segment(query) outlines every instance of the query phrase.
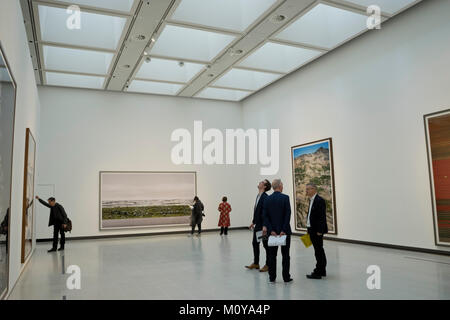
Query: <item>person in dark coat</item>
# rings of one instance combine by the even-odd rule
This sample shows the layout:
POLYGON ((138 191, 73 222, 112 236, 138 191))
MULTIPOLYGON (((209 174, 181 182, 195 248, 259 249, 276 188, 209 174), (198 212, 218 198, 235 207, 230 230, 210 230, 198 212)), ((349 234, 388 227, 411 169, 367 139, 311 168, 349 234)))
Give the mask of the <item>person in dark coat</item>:
POLYGON ((36 199, 42 204, 50 209, 50 213, 48 226, 53 226, 54 230, 53 235, 53 247, 47 252, 53 252, 57 250, 58 238, 58 234, 62 235, 61 236, 60 243, 60 247, 58 251, 64 250, 65 244, 65 238, 64 229, 66 226, 68 220, 67 215, 63 206, 56 202, 56 198, 52 197, 48 199, 48 203, 44 201, 37 196, 36 195, 36 199))
POLYGON ((306 184, 306 193, 309 200, 309 208, 307 218, 307 230, 314 248, 316 261, 316 267, 310 275, 306 275, 308 279, 321 279, 322 277, 326 277, 326 269, 327 261, 323 245, 323 238, 324 234, 328 233, 328 229, 326 215, 326 203, 324 199, 317 194, 317 186, 312 183, 306 184))
POLYGON ((203 219, 204 213, 203 215, 204 206, 203 204, 197 196, 195 196, 194 200, 194 204, 192 209, 191 222, 192 231, 191 229, 191 235, 193 235, 195 230, 195 226, 199 227, 198 228, 198 236, 200 236, 201 232, 201 224, 203 219))
POLYGON ((268 196, 266 192, 270 191, 271 187, 271 183, 267 179, 258 183, 258 194, 255 201, 253 219, 249 229, 253 229, 253 238, 252 242, 254 257, 253 263, 245 267, 251 269, 259 269, 260 272, 268 272, 268 242, 265 236, 259 243, 256 234, 257 232, 262 231, 263 225, 263 206, 265 200, 268 196), (260 255, 260 243, 261 241, 266 253, 266 264, 261 269, 259 263, 260 255))
POLYGON ((1 234, 5 235, 6 239, 6 253, 8 253, 9 245, 9 222, 10 208, 8 208, 6 212, 6 214, 1 224, 0 225, 0 234, 1 234))
MULTIPOLYGON (((272 183, 273 193, 264 201, 263 212, 263 234, 273 236, 281 236, 286 235, 286 244, 281 246, 282 262, 282 272, 283 280, 287 283, 293 281, 290 275, 290 255, 289 255, 292 231, 290 225, 291 212, 289 196, 282 193, 283 189, 283 182, 279 179, 275 179, 272 183)), ((278 246, 269 246, 268 251, 268 264, 269 280, 271 283, 275 283, 276 275, 277 256, 278 246)))

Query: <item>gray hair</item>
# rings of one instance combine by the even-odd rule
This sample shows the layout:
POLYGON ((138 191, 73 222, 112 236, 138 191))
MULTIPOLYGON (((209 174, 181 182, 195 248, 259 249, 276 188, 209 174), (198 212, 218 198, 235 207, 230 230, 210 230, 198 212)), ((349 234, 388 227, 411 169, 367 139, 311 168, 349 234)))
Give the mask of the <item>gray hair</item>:
POLYGON ((317 185, 313 183, 308 183, 306 186, 308 187, 309 186, 315 189, 316 191, 317 189, 317 185))
POLYGON ((272 183, 272 188, 275 190, 280 188, 282 184, 282 183, 281 179, 274 179, 272 183))

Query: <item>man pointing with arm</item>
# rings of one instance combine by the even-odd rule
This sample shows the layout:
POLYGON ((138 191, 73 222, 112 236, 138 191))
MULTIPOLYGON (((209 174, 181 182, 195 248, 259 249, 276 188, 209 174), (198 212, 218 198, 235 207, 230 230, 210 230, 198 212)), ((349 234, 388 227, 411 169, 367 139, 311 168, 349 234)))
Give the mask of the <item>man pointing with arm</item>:
POLYGON ((48 199, 48 203, 39 198, 39 196, 36 196, 36 199, 42 204, 50 209, 49 223, 48 226, 53 226, 53 247, 47 252, 53 252, 57 250, 58 238, 58 232, 61 236, 59 252, 60 251, 64 250, 65 243, 65 239, 64 228, 66 227, 67 219, 67 215, 62 205, 58 204, 53 196, 48 199))

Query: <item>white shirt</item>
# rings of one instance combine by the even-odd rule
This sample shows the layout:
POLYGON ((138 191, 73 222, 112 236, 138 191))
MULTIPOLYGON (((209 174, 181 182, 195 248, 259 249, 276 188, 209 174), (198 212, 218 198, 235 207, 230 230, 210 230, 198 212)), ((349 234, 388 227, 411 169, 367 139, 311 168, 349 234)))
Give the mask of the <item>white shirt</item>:
POLYGON ((312 206, 315 198, 317 194, 317 193, 313 195, 310 199, 310 203, 307 219, 307 228, 311 227, 310 224, 310 215, 312 206))
POLYGON ((262 194, 263 193, 259 193, 257 196, 254 208, 255 211, 256 209, 256 208, 258 204, 260 198, 262 194))

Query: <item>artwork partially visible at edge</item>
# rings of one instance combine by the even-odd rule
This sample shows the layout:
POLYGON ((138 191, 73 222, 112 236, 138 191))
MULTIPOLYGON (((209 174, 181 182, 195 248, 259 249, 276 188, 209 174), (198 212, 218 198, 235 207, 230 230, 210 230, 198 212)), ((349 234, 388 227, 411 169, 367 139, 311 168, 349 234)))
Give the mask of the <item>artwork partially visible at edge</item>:
POLYGON ((9 277, 10 245, 10 215, 12 184, 12 168, 13 154, 14 128, 17 92, 17 86, 9 64, 6 58, 4 48, 0 40, 0 300, 4 299, 8 290, 9 277))
POLYGON ((100 172, 100 230, 110 229, 139 228, 162 226, 186 226, 190 224, 191 214, 191 207, 193 203, 193 199, 196 195, 196 172, 100 172))
POLYGON ((307 231, 306 227, 307 217, 309 209, 309 200, 306 195, 306 184, 313 183, 318 187, 318 193, 326 202, 326 212, 328 229, 330 234, 337 234, 336 212, 334 174, 332 144, 332 138, 325 139, 292 147, 291 151, 293 178, 295 229, 299 231, 307 231))
POLYGON ((33 227, 34 215, 34 192, 35 170, 36 144, 35 140, 29 128, 26 128, 26 143, 25 156, 24 179, 23 213, 22 234, 22 247, 21 262, 24 263, 29 256, 32 250, 33 227))
POLYGON ((450 246, 450 109, 436 113, 430 114, 424 116, 426 135, 430 182, 435 241, 436 245, 446 246, 450 246))

